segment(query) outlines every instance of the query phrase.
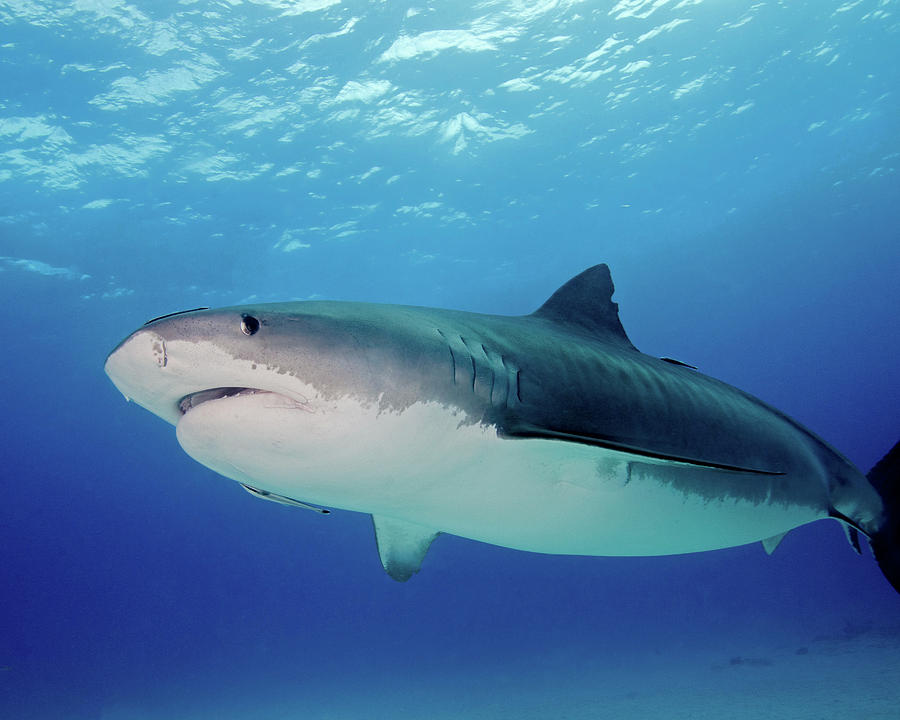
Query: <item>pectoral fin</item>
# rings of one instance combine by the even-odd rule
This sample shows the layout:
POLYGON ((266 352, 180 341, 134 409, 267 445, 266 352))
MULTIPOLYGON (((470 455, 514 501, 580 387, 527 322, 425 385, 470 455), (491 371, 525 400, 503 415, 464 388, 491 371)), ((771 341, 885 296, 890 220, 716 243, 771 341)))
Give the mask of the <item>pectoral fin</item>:
POLYGON ((440 532, 423 526, 397 519, 373 515, 377 547, 383 567, 391 578, 403 583, 419 571, 422 562, 431 544, 440 532))

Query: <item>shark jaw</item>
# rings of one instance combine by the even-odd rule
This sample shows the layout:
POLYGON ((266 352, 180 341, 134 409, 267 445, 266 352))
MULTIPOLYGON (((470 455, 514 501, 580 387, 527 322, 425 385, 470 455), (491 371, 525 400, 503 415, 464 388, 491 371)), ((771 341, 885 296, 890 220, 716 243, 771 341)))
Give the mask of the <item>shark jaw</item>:
POLYGON ((179 409, 183 415, 205 402, 243 395, 267 394, 279 397, 301 409, 308 409, 308 405, 297 401, 290 401, 290 399, 280 395, 256 388, 238 387, 221 387, 195 392, 184 397, 179 403, 179 409))
POLYGON ((267 394, 282 398, 296 407, 309 409, 307 396, 300 391, 301 387, 309 394, 309 389, 286 375, 252 362, 235 359, 213 343, 166 339, 152 330, 141 330, 126 339, 107 358, 105 372, 127 400, 132 401, 174 425, 192 409, 206 402, 244 394, 267 394))

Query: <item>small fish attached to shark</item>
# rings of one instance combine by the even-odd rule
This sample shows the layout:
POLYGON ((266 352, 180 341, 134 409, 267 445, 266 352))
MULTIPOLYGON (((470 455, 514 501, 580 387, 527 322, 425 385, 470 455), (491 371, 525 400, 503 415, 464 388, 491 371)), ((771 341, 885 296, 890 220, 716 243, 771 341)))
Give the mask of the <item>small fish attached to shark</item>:
POLYGON ((106 372, 124 396, 176 426, 177 440, 191 457, 263 499, 326 513, 326 506, 372 514, 381 563, 391 577, 402 582, 417 572, 432 541, 442 532, 516 549, 546 553, 609 556, 664 555, 712 550, 760 541, 770 553, 790 529, 825 517, 839 521, 857 552, 860 534, 867 538, 887 579, 900 592, 900 442, 867 476, 812 432, 762 401, 676 361, 648 356, 632 346, 620 322, 609 267, 599 264, 568 281, 531 315, 511 317, 418 307, 344 302, 311 301, 183 311, 151 320, 116 347, 106 360, 106 372))

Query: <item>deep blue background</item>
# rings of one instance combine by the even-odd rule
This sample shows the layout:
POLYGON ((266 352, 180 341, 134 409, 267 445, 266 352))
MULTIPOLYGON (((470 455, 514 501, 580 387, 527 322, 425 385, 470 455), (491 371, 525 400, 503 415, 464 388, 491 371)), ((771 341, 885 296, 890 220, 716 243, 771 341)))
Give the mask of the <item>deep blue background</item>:
MULTIPOLYGON (((95 718, 129 703, 163 715, 223 706, 252 717, 254 698, 302 695, 313 709, 354 694, 364 701, 393 693, 394 710, 404 682, 415 688, 468 687, 481 672, 552 678, 594 663, 639 677, 648 662, 674 667, 695 652, 727 657, 898 622, 900 602, 870 558, 853 555, 836 523, 823 522, 792 532, 771 558, 758 546, 673 558, 572 558, 525 554, 442 535, 418 576, 401 586, 382 573, 368 517, 338 511, 326 518, 256 500, 190 460, 178 447, 172 428, 121 398, 101 371, 107 351, 148 317, 199 305, 313 297, 413 303, 501 313, 529 313, 570 276, 599 261, 611 264, 624 327, 641 351, 682 359, 785 410, 867 469, 899 438, 900 386, 897 379, 900 242, 897 3, 755 5, 664 8, 648 18, 619 18, 607 3, 562 4, 533 13, 502 3, 406 15, 406 8, 349 3, 292 16, 274 1, 198 14, 196 6, 0 6, 6 43, 0 51, 0 299, 4 308, 0 469, 0 717, 95 718), (461 28, 495 46, 480 52, 433 49, 410 60, 380 61, 397 37, 461 28), (553 81, 547 73, 580 63, 609 36, 634 46, 595 81, 553 81), (529 134, 501 139, 472 130, 459 153, 443 133, 461 112, 496 130, 523 125, 529 134), (205 56, 218 74, 166 93, 158 76, 205 56), (345 83, 387 79, 394 89, 370 103, 335 103, 345 83), (148 95, 105 108, 101 99, 128 76, 146 85, 148 95), (290 112, 234 129, 252 104, 290 112), (221 167, 258 174, 220 178, 203 162, 222 154, 235 158, 221 167), (640 43, 641 34, 680 16, 691 21, 640 43), (360 18, 350 33, 304 45, 306 38, 344 28, 351 16, 360 18), (536 91, 509 93, 500 83, 529 76, 536 91), (402 107, 417 117, 415 128, 384 119, 402 107), (151 52, 162 27, 181 41, 151 52), (676 97, 679 87, 708 73, 702 88, 676 97), (310 247, 285 253, 285 233, 310 247), (646 58, 651 66, 626 74, 624 64, 646 58), (301 59, 310 70, 286 71, 301 59)), ((492 689, 501 706, 514 681, 492 689)))

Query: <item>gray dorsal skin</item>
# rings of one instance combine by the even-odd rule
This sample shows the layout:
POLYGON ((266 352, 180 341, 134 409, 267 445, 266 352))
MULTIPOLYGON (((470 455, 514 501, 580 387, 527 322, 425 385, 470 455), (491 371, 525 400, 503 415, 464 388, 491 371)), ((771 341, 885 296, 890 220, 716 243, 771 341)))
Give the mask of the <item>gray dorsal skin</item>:
POLYGON ((586 331, 596 338, 602 338, 606 341, 626 348, 635 349, 629 340, 618 316, 618 305, 612 301, 614 287, 608 265, 602 264, 587 269, 560 287, 532 316, 570 327, 586 331))
POLYGON ((620 322, 609 268, 600 264, 571 279, 531 315, 511 317, 418 307, 324 301, 268 304, 176 313, 150 322, 121 343, 108 357, 106 371, 122 393, 176 426, 180 444, 197 461, 249 487, 259 497, 302 507, 322 505, 372 514, 382 563, 392 578, 403 580, 415 573, 438 530, 527 551, 599 555, 643 555, 691 552, 759 541, 771 552, 785 531, 826 516, 869 538, 886 573, 900 590, 900 497, 895 478, 900 472, 900 449, 881 464, 872 482, 839 453, 798 423, 752 396, 683 365, 642 354, 631 344, 620 322))

